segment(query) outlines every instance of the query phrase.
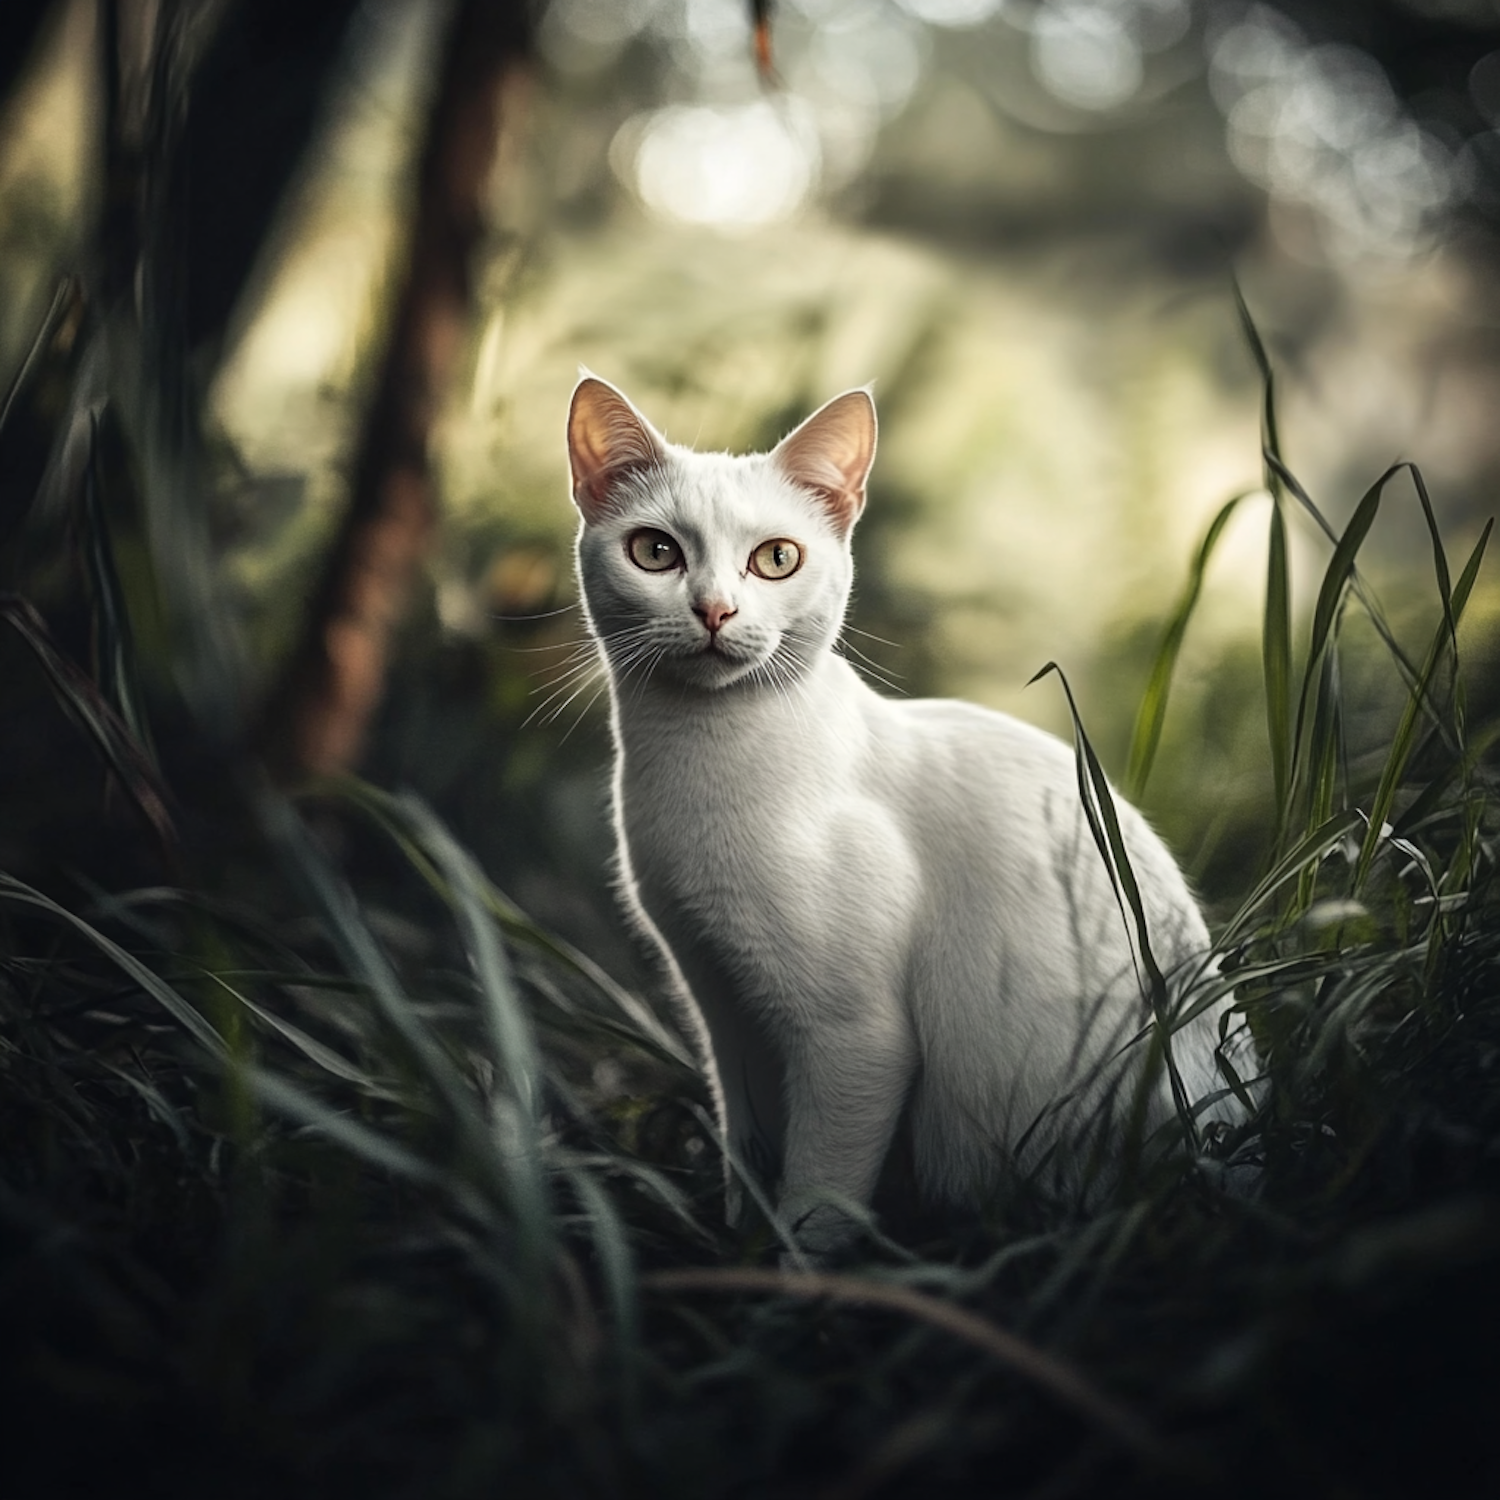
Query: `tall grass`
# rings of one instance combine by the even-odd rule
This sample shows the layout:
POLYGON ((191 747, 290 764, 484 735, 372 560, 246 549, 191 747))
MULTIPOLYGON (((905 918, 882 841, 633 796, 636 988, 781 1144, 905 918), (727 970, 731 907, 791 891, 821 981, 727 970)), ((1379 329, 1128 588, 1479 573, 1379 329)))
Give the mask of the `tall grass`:
MULTIPOLYGON (((512 906, 434 813, 414 799, 347 781, 289 799, 234 756, 182 773, 175 819, 153 754, 100 507, 79 512, 102 668, 91 674, 19 598, 3 614, 46 673, 32 687, 62 705, 141 815, 96 814, 103 864, 0 880, 0 1305, 4 1310, 5 1490, 16 1495, 122 1486, 215 1493, 817 1495, 1490 1492, 1497 1470, 1484 1433, 1500 1380, 1495 1328, 1500 1242, 1500 1000, 1488 735, 1468 724, 1457 651, 1490 529, 1453 573, 1419 472, 1401 465, 1378 477, 1336 535, 1279 451, 1270 366, 1246 319, 1264 374, 1270 545, 1262 639, 1275 833, 1268 862, 1223 924, 1192 1006, 1233 999, 1225 1027, 1253 1033, 1259 1081, 1227 1049, 1224 1082, 1248 1109, 1242 1126, 1201 1130, 1179 1088, 1183 1149, 1090 1209, 1064 1208, 1022 1182, 983 1218, 893 1223, 837 1273, 773 1272, 770 1235, 737 1239, 722 1227, 718 1155, 691 1056, 653 1009, 512 906), (1431 536, 1434 595, 1428 638, 1409 656, 1357 566, 1369 530, 1399 485, 1411 487, 1431 536), (1364 618, 1402 696, 1386 746, 1354 744, 1343 663, 1354 618, 1364 618), (1306 627, 1294 622, 1286 531, 1302 516, 1329 535, 1330 553, 1306 627)), ((1163 734, 1174 668, 1233 500, 1209 528, 1151 670, 1131 748, 1129 784, 1144 786, 1163 734)), ((1076 706, 1081 790, 1156 998, 1166 1066, 1171 1027, 1105 773, 1085 731, 1076 706)), ((86 777, 32 794, 71 802, 91 794, 86 777)))

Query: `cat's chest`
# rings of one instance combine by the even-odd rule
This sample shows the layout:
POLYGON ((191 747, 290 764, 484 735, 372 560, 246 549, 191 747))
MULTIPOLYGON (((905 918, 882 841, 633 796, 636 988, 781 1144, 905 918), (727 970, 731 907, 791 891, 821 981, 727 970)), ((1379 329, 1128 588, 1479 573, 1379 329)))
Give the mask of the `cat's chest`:
POLYGON ((738 914, 753 915, 756 925, 777 912, 777 927, 797 928, 796 911, 813 909, 834 865, 848 858, 851 831, 867 822, 868 800, 859 781, 858 756, 847 753, 851 730, 829 710, 819 719, 788 711, 780 714, 667 715, 624 726, 617 739, 616 818, 627 863, 647 908, 659 921, 686 914, 721 928, 738 914))
POLYGON ((695 727, 696 733, 668 727, 634 736, 619 747, 616 783, 617 817, 632 860, 642 871, 666 877, 687 876, 694 880, 747 879, 803 864, 813 855, 829 810, 847 793, 846 778, 832 775, 804 739, 760 726, 756 734, 737 726, 695 727))

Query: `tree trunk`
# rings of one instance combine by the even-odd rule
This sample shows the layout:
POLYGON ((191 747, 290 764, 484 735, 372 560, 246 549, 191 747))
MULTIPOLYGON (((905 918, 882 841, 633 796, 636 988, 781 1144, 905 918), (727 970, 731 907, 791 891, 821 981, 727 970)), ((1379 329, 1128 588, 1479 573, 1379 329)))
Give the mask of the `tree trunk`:
POLYGON ((283 779, 348 769, 355 764, 383 690, 391 642, 434 531, 438 510, 430 454, 433 423, 464 342, 471 304, 471 260, 483 233, 483 206, 504 105, 519 93, 517 72, 530 42, 527 7, 512 0, 461 0, 451 24, 440 83, 419 170, 413 244, 384 369, 364 422, 349 507, 282 679, 263 709, 256 741, 273 773, 283 779))

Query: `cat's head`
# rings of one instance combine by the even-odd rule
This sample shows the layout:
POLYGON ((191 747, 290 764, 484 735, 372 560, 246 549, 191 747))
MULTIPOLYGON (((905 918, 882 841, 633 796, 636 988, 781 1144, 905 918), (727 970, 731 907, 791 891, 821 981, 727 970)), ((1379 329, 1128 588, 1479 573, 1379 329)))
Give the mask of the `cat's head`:
POLYGON ((765 455, 701 454, 667 443, 618 390, 593 376, 584 376, 574 392, 567 428, 574 499, 584 519, 578 542, 579 576, 588 615, 618 682, 637 676, 665 677, 697 688, 716 689, 742 682, 777 686, 797 677, 839 632, 852 578, 849 536, 862 508, 877 435, 873 402, 865 390, 848 391, 821 408, 765 455))

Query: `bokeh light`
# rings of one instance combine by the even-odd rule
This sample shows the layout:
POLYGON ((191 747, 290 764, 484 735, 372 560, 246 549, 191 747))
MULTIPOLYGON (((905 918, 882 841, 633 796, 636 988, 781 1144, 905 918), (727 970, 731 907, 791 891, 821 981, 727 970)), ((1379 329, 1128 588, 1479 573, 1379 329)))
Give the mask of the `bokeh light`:
POLYGON ((938 27, 961 29, 971 28, 982 24, 1006 8, 1006 0, 899 0, 901 8, 916 18, 938 27))
POLYGON ((1209 87, 1226 116, 1228 149, 1235 166, 1277 199, 1305 206, 1320 214, 1325 247, 1336 259, 1412 255, 1430 246, 1442 212, 1454 202, 1455 178, 1449 151, 1407 115, 1379 64, 1363 52, 1349 46, 1308 44, 1297 26, 1278 13, 1259 5, 1211 43, 1209 87))
POLYGON ((1039 80, 1062 102, 1087 109, 1107 110, 1126 103, 1137 93, 1144 78, 1144 54, 1130 27, 1127 10, 1088 0, 1068 0, 1043 6, 1032 23, 1032 64, 1039 80))
POLYGON ((665 217, 687 223, 711 225, 733 232, 790 218, 803 205, 817 182, 819 156, 816 132, 794 99, 777 105, 763 99, 743 106, 674 105, 630 120, 616 138, 613 154, 621 175, 633 183, 646 205, 665 217))
MULTIPOLYGON (((1429 249, 1449 210, 1467 197, 1486 202, 1489 161, 1500 156, 1500 136, 1475 140, 1456 151, 1412 119, 1377 62, 1354 46, 1316 44, 1279 9, 1161 0, 787 0, 777 9, 776 64, 782 103, 773 109, 753 73, 743 0, 550 0, 540 37, 550 61, 574 76, 602 69, 636 38, 670 61, 666 106, 638 113, 621 131, 611 161, 644 206, 671 221, 716 225, 731 233, 789 218, 820 196, 840 190, 870 160, 880 135, 918 95, 940 37, 972 35, 985 56, 1018 56, 1034 98, 1049 100, 1050 114, 1027 108, 1010 84, 989 89, 996 107, 1035 129, 1092 129, 1204 78, 1223 115, 1228 161, 1273 201, 1313 214, 1318 226, 1311 251, 1332 262, 1395 261, 1429 249)), ((1500 119, 1499 52, 1475 67, 1469 87, 1480 116, 1500 119)))

